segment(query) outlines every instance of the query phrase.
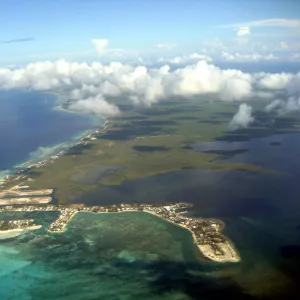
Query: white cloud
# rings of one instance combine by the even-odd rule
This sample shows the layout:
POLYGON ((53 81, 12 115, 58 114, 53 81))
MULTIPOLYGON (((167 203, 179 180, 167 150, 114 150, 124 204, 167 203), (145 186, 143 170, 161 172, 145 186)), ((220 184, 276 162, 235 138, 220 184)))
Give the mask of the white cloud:
POLYGON ((104 50, 107 46, 108 44, 108 40, 106 39, 92 39, 92 43, 94 44, 99 55, 102 55, 104 50))
POLYGON ((160 63, 175 64, 188 64, 203 60, 203 61, 210 62, 212 61, 212 58, 204 54, 193 53, 193 54, 188 55, 178 56, 171 58, 161 58, 156 61, 160 63))
POLYGON ((274 100, 266 106, 265 110, 266 112, 270 112, 275 111, 281 106, 282 100, 278 99, 274 100))
POLYGON ((258 75, 259 80, 258 81, 258 87, 262 89, 277 90, 286 90, 287 94, 292 96, 298 93, 300 93, 300 72, 296 74, 283 73, 271 74, 262 73, 259 77, 258 75))
POLYGON ((241 26, 243 27, 239 27, 237 30, 237 36, 242 36, 249 35, 250 33, 250 28, 247 26, 241 26))
POLYGON ((53 62, 48 61, 32 63, 22 68, 13 69, 5 68, 0 68, 0 89, 23 89, 63 91, 74 103, 73 109, 94 113, 114 114, 118 112, 116 107, 109 103, 110 97, 121 97, 133 102, 148 105, 169 97, 177 96, 184 98, 206 94, 215 94, 217 99, 228 101, 247 99, 261 94, 270 98, 270 92, 282 89, 286 89, 291 96, 300 91, 300 73, 296 74, 270 74, 266 73, 250 74, 234 69, 223 70, 200 59, 204 58, 202 54, 193 54, 187 57, 195 60, 193 64, 173 70, 167 65, 152 69, 141 65, 136 67, 131 65, 118 62, 103 64, 99 62, 86 63, 68 62, 64 60, 53 62))
POLYGON ((272 112, 274 111, 281 115, 286 114, 297 111, 300 111, 300 97, 299 97, 293 96, 295 97, 288 97, 288 99, 286 100, 276 99, 266 106, 265 110, 268 112, 272 112))
POLYGON ((222 59, 229 61, 238 62, 246 62, 265 61, 271 61, 278 60, 278 57, 271 53, 267 54, 261 54, 257 53, 247 54, 235 53, 231 53, 225 52, 223 51, 221 55, 222 59))
POLYGON ((242 23, 225 25, 221 27, 232 27, 236 28, 243 27, 282 27, 293 28, 300 27, 300 19, 291 19, 279 18, 276 18, 272 19, 266 19, 258 20, 242 23))
POLYGON ((208 93, 219 93, 224 100, 233 100, 239 97, 245 97, 251 95, 251 75, 242 72, 237 70, 223 70, 204 61, 200 61, 193 65, 178 69, 172 72, 168 66, 164 66, 158 69, 148 69, 144 66, 134 67, 129 65, 118 63, 112 63, 108 65, 103 65, 97 61, 90 64, 84 63, 72 63, 61 60, 56 62, 42 62, 30 64, 24 68, 13 70, 4 68, 0 69, 0 89, 29 88, 36 90, 43 90, 60 89, 69 90, 73 98, 80 100, 80 97, 93 96, 97 94, 102 94, 103 96, 116 95, 120 96, 125 95, 136 102, 137 101, 148 104, 157 101, 162 98, 178 95, 187 97, 193 95, 198 95, 208 93), (241 82, 241 87, 237 84, 241 82))
POLYGON ((262 79, 259 81, 259 85, 263 88, 271 89, 276 90, 284 89, 291 78, 291 74, 285 73, 282 73, 278 74, 264 74, 262 79))
POLYGON ((254 118, 252 115, 253 108, 245 103, 244 103, 240 105, 238 111, 233 117, 229 124, 229 128, 232 130, 235 130, 239 128, 244 128, 248 127, 251 123, 253 123, 255 119, 254 118))
POLYGON ((90 97, 86 99, 80 100, 70 105, 70 110, 79 111, 79 112, 95 114, 115 115, 119 113, 119 109, 114 105, 110 104, 103 99, 100 95, 95 96, 97 97, 90 97))

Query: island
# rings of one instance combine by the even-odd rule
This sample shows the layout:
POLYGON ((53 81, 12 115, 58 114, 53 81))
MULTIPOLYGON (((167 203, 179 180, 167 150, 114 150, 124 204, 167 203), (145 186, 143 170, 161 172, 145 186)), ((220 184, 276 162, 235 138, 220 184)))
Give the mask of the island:
MULTIPOLYGON (((46 231, 50 233, 60 233, 65 231, 67 225, 74 215, 80 212, 101 213, 145 212, 152 214, 174 224, 182 227, 190 231, 193 237, 195 243, 203 256, 210 260, 217 262, 240 262, 240 257, 232 242, 220 232, 224 228, 224 224, 220 220, 212 219, 193 218, 185 216, 186 211, 182 210, 192 207, 192 204, 179 202, 167 205, 133 204, 122 204, 106 206, 98 206, 72 205, 53 205, 41 206, 35 205, 11 206, 0 206, 0 212, 5 212, 20 211, 24 212, 41 211, 58 211, 60 213, 56 220, 49 225, 46 231)), ((28 229, 31 222, 19 220, 21 221, 13 221, 7 225, 1 227, 6 229, 11 230, 15 223, 18 229, 28 229)))

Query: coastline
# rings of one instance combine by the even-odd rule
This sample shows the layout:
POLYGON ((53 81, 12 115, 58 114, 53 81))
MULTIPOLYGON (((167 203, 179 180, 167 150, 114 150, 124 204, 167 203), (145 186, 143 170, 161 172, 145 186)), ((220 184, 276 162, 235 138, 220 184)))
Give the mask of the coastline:
MULTIPOLYGON (((105 133, 108 129, 111 122, 108 116, 102 116, 105 121, 102 127, 81 136, 80 139, 70 146, 67 146, 62 150, 46 159, 43 159, 34 163, 31 158, 24 162, 20 163, 8 170, 0 171, 0 189, 4 185, 15 179, 14 177, 18 175, 22 176, 26 176, 27 172, 40 167, 48 164, 52 162, 65 154, 73 148, 79 145, 85 145, 92 141, 96 134, 101 134, 105 133), (89 139, 89 141, 85 140, 89 139)), ((76 113, 76 112, 66 109, 61 106, 64 104, 59 101, 58 100, 59 104, 54 108, 60 109, 66 112, 71 113, 76 113)), ((47 94, 53 94, 59 98, 61 95, 51 92, 47 94)), ((58 146, 62 144, 62 143, 55 145, 58 146)))
POLYGON ((43 226, 41 225, 35 225, 28 227, 24 228, 20 228, 5 230, 0 230, 0 233, 4 233, 4 232, 6 233, 18 231, 34 230, 40 229, 43 226))
MULTIPOLYGON (((142 212, 150 214, 160 218, 162 220, 171 224, 185 229, 189 231, 192 235, 194 243, 197 247, 197 248, 204 257, 211 261, 220 263, 235 262, 239 262, 241 259, 239 255, 237 250, 229 239, 223 235, 222 235, 225 241, 226 242, 218 243, 218 245, 223 252, 223 255, 215 255, 211 245, 207 244, 202 245, 197 243, 197 238, 194 232, 184 224, 179 224, 166 219, 152 211, 146 210, 129 210, 131 211, 109 212, 103 212, 97 213, 89 211, 75 211, 69 219, 67 223, 63 226, 61 231, 54 233, 64 233, 66 230, 69 223, 72 219, 77 213, 82 213, 105 214, 111 214, 124 213, 137 212, 141 213, 142 212)), ((225 228, 225 222, 219 221, 222 225, 218 232, 225 228)), ((216 219, 211 219, 214 220, 216 219)), ((50 232, 52 231, 47 231, 50 232)))
POLYGON ((42 228, 42 225, 35 225, 27 228, 12 229, 6 230, 0 230, 0 241, 3 240, 13 238, 19 236, 22 232, 30 230, 36 230, 42 228))
MULTIPOLYGON (((175 223, 163 218, 159 215, 155 213, 150 211, 145 210, 143 211, 153 215, 154 215, 160 218, 165 221, 177 226, 178 226, 187 230, 192 234, 193 240, 201 254, 205 257, 216 262, 220 262, 224 263, 229 262, 239 262, 241 259, 239 255, 232 242, 227 239, 229 238, 222 236, 225 238, 226 242, 224 243, 229 250, 230 254, 228 256, 228 253, 227 254, 226 259, 221 259, 216 255, 212 255, 211 246, 209 245, 202 245, 197 243, 197 239, 195 233, 189 228, 185 225, 183 224, 179 224, 175 223), (236 254, 234 258, 230 258, 230 255, 232 255, 232 252, 236 254)), ((220 231, 224 229, 225 225, 224 221, 218 220, 222 225, 222 227, 218 230, 220 231)), ((229 251, 226 251, 225 247, 223 245, 222 249, 225 253, 229 251)), ((222 242, 218 245, 223 244, 222 242)), ((210 220, 214 220, 216 219, 212 219, 210 220)))

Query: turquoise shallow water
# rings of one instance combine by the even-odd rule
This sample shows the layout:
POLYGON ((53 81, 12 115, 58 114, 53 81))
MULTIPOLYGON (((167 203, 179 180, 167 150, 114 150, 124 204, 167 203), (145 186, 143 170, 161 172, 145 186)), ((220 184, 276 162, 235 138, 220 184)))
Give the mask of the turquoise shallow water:
MULTIPOLYGON (((182 274, 178 272, 179 268, 185 274, 190 264, 204 278, 207 271, 213 267, 197 260, 197 251, 193 246, 191 234, 185 229, 175 226, 147 213, 130 213, 97 215, 90 213, 81 213, 76 215, 70 223, 66 232, 62 234, 47 234, 42 230, 26 233, 18 237, 0 242, 0 299, 137 299, 191 299, 188 295, 171 286, 165 290, 166 283, 172 285, 168 275, 176 271, 180 279, 182 274)), ((54 218, 53 214, 44 218, 49 221, 54 218)))
POLYGON ((235 243, 243 260, 237 264, 221 264, 205 261, 193 244, 192 237, 189 231, 146 213, 95 214, 91 213, 78 213, 69 224, 66 232, 59 234, 50 234, 45 232, 46 226, 56 218, 56 213, 34 213, 20 213, 0 214, 1 219, 23 218, 28 217, 35 219, 44 227, 36 231, 24 233, 15 238, 0 241, 0 300, 17 299, 23 300, 56 299, 66 300, 73 299, 188 299, 221 299, 225 297, 232 299, 279 299, 293 288, 293 280, 282 267, 287 266, 286 262, 282 265, 277 253, 271 250, 287 242, 291 238, 286 236, 286 241, 282 241, 284 231, 274 231, 274 226, 245 216, 235 219, 225 218, 226 225, 225 232, 235 243))

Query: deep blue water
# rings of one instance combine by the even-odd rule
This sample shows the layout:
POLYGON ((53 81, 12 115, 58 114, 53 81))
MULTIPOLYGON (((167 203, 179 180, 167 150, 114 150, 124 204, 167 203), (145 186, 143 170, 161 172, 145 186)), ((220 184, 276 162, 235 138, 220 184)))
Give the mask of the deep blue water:
POLYGON ((73 144, 82 135, 89 131, 93 131, 97 127, 101 126, 104 122, 103 117, 91 118, 90 116, 72 113, 57 109, 58 99, 56 95, 35 92, 15 91, 0 91, 0 178, 2 172, 15 166, 33 157, 35 161, 46 158, 73 144))
POLYGON ((285 134, 279 134, 258 138, 253 138, 248 141, 234 142, 223 141, 203 142, 193 144, 191 147, 195 150, 203 152, 213 152, 230 156, 227 158, 222 158, 221 154, 220 161, 253 164, 278 171, 300 176, 300 133, 287 133, 285 134))

